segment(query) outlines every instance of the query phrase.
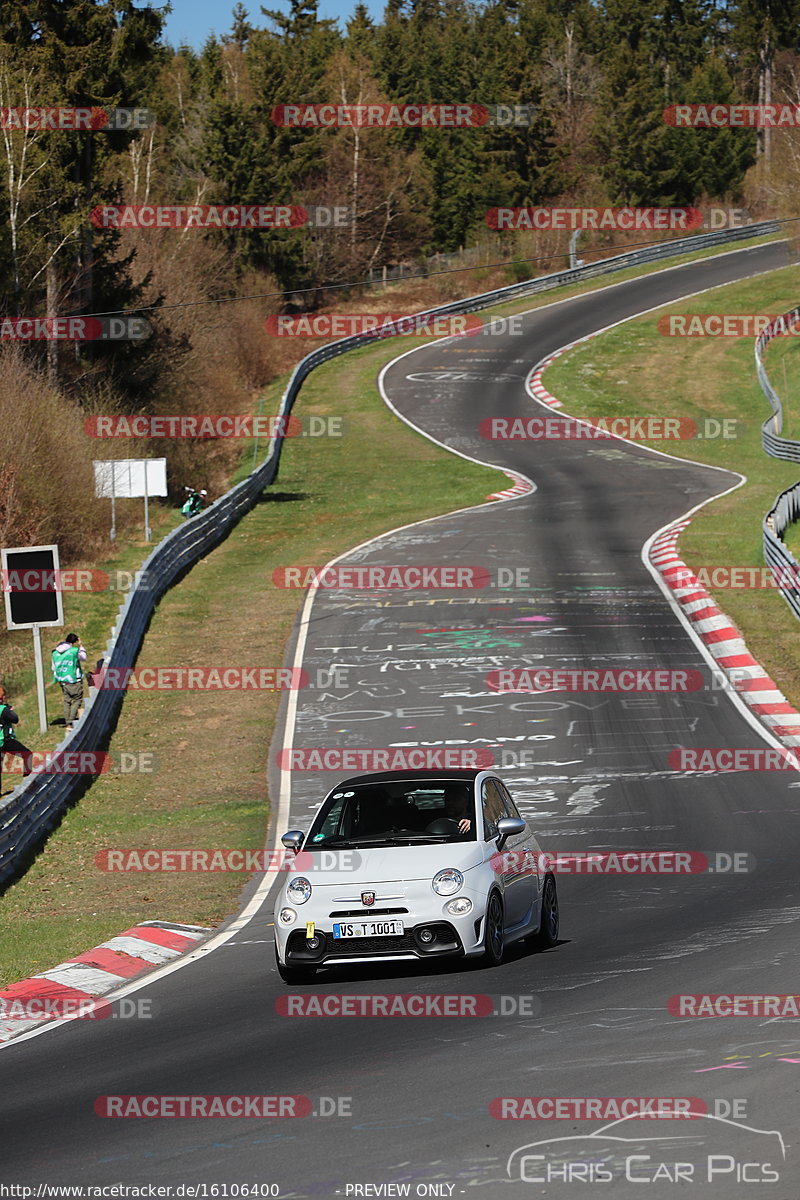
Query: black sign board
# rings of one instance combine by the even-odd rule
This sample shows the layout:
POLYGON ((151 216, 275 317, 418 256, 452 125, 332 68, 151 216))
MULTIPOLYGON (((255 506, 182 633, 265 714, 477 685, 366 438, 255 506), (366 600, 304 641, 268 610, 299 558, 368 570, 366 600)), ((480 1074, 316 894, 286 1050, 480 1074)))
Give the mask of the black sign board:
POLYGON ((2 567, 2 583, 8 629, 30 628, 37 625, 46 626, 59 626, 63 624, 63 611, 59 572, 58 546, 43 546, 11 548, 0 551, 2 567))

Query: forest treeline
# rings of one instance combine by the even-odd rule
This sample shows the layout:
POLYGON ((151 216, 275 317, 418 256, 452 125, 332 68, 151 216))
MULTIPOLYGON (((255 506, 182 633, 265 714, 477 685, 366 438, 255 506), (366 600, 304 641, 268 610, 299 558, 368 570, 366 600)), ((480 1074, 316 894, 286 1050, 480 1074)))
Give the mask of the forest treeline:
MULTIPOLYGON (((531 258, 564 251, 567 235, 546 239, 490 232, 485 215, 493 207, 565 204, 676 206, 738 201, 790 214, 800 145, 792 130, 676 129, 663 120, 664 108, 675 103, 800 101, 800 0, 494 0, 389 0, 379 22, 359 3, 343 27, 318 17, 317 0, 290 0, 288 11, 232 9, 229 33, 208 39, 200 51, 165 43, 163 8, 130 0, 2 0, 0 7, 0 110, 58 107, 147 110, 153 121, 141 129, 23 129, 4 118, 0 144, 0 317, 130 313, 146 314, 154 333, 142 342, 6 342, 0 352, 0 539, 51 539, 59 529, 68 556, 83 544, 92 525, 91 458, 100 456, 81 431, 89 412, 243 411, 260 385, 286 365, 286 355, 263 335, 266 314, 332 302, 322 287, 361 279, 370 271, 490 241, 508 257, 531 258), (297 128, 274 120, 279 105, 501 104, 529 113, 528 124, 471 128, 297 128), (117 205, 288 205, 339 209, 348 215, 341 224, 269 229, 112 228, 89 219, 94 209, 117 205), (72 472, 45 469, 59 445, 70 447, 72 472), (82 497, 80 512, 65 504, 63 489, 70 474, 82 497), (266 293, 272 297, 220 305, 205 302, 266 293)), ((189 470, 222 486, 231 449, 167 446, 175 486, 189 470)), ((540 273, 533 262, 516 276, 540 273)))

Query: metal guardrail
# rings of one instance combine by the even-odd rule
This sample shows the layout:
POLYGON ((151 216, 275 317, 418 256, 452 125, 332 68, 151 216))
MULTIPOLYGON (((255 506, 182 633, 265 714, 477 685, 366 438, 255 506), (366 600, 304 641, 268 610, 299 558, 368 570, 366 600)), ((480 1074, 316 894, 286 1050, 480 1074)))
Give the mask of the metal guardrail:
POLYGON ((762 446, 766 453, 772 457, 790 461, 800 462, 800 442, 782 437, 783 413, 781 401, 777 393, 770 383, 763 361, 763 351, 773 338, 780 335, 787 328, 795 323, 800 315, 800 305, 790 311, 775 318, 758 336, 755 343, 756 373, 763 392, 772 409, 772 413, 762 424, 762 446))
MULTIPOLYGON (((800 565, 783 541, 783 535, 788 527, 796 521, 800 510, 800 482, 781 493, 765 517, 762 526, 763 553, 765 561, 770 568, 781 593, 797 617, 800 618, 800 565)), ((800 463, 800 442, 782 437, 783 410, 780 398, 770 382, 763 361, 763 352, 770 342, 795 323, 800 315, 800 305, 775 318, 756 339, 755 346, 756 373, 763 392, 770 404, 773 413, 762 423, 762 447, 770 457, 800 463)))
POLYGON ((797 520, 800 509, 800 482, 780 494, 763 521, 763 547, 765 561, 770 568, 781 593, 797 617, 800 618, 800 565, 783 541, 782 536, 786 529, 797 520))
MULTIPOLYGON (((168 534, 147 558, 135 584, 122 604, 106 653, 108 670, 120 672, 133 667, 156 603, 178 578, 227 535, 231 528, 253 507, 264 488, 272 482, 277 474, 283 437, 274 436, 266 460, 244 480, 207 509, 168 534)), ((88 787, 91 778, 75 774, 35 773, 0 803, 0 884, 14 877, 71 804, 88 787)), ((779 222, 769 221, 744 227, 667 241, 578 267, 528 280, 428 310, 419 315, 467 313, 574 282, 720 245, 779 232, 779 222)), ((84 714, 73 731, 52 753, 96 751, 105 745, 114 729, 125 692, 101 689, 86 701, 84 714)), ((350 350, 375 343, 375 336, 362 333, 330 343, 306 356, 296 365, 282 398, 278 416, 288 417, 307 375, 318 366, 350 350)))

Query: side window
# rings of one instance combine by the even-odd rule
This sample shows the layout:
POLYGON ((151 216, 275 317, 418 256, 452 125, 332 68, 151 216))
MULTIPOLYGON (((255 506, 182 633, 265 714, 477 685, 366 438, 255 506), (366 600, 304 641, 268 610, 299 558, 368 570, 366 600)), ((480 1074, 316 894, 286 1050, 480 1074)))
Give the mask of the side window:
POLYGON ((503 799, 497 786, 491 779, 484 781, 482 785, 482 803, 485 833, 484 834, 485 840, 490 840, 497 836, 497 821, 506 815, 503 799))
POLYGON ((507 815, 514 818, 523 819, 508 791, 504 786, 500 785, 501 794, 507 811, 507 815))

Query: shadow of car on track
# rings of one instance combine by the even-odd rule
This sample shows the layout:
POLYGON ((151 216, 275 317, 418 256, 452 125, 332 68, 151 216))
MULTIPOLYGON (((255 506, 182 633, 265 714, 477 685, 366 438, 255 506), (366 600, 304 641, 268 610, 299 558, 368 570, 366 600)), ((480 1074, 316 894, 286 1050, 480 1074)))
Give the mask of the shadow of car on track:
POLYGON ((537 946, 532 939, 526 939, 509 945, 505 950, 503 960, 499 967, 494 966, 482 957, 468 960, 461 960, 463 969, 471 971, 496 971, 504 967, 528 958, 539 960, 544 956, 554 953, 562 946, 569 945, 573 939, 559 937, 552 946, 544 947, 537 946))
POLYGON ((491 972, 493 977, 499 978, 503 968, 517 963, 525 959, 539 960, 544 956, 558 951, 560 947, 570 944, 571 939, 559 938, 555 945, 542 950, 526 941, 513 943, 506 949, 503 961, 498 967, 481 958, 442 958, 435 962, 428 960, 400 960, 389 962, 339 964, 334 967, 320 967, 313 980, 297 985, 290 984, 281 986, 296 987, 300 990, 340 984, 362 983, 370 980, 383 981, 406 979, 430 979, 460 975, 471 975, 477 972, 491 972))

